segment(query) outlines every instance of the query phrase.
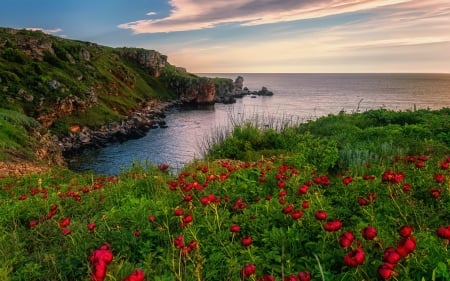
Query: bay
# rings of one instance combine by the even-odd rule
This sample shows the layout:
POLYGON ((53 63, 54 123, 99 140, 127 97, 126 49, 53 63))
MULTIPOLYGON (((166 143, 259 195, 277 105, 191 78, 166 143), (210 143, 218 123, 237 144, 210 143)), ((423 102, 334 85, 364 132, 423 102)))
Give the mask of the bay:
POLYGON ((232 122, 256 117, 269 120, 291 120, 295 122, 302 122, 342 111, 350 113, 382 108, 396 110, 438 109, 450 106, 450 74, 258 74, 216 73, 214 74, 198 74, 202 76, 230 78, 234 80, 238 75, 244 77, 244 86, 252 90, 259 90, 263 86, 274 92, 274 96, 245 97, 230 105, 217 104, 213 106, 190 108, 174 108, 169 111, 165 120, 169 128, 152 129, 143 138, 112 144, 100 149, 86 151, 85 153, 69 160, 69 167, 77 171, 92 170, 101 174, 116 174, 127 168, 135 162, 150 162, 155 164, 168 163, 175 172, 194 159, 203 157, 205 139, 221 128, 229 128, 232 122))

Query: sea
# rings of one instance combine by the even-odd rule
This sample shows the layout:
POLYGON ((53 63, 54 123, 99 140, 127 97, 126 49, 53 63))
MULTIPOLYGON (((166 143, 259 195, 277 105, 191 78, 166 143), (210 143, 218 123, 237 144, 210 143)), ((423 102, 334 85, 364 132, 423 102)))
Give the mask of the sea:
POLYGON ((450 74, 262 74, 240 73, 203 73, 199 76, 229 78, 234 80, 239 76, 244 77, 244 86, 251 91, 259 90, 264 86, 275 94, 271 96, 245 96, 233 104, 216 104, 212 106, 171 108, 166 115, 167 128, 152 129, 144 137, 120 143, 114 143, 102 148, 85 151, 81 154, 68 159, 69 168, 78 171, 93 171, 100 174, 112 175, 121 173, 136 163, 168 164, 175 174, 187 164, 203 157, 207 146, 215 136, 222 134, 234 126, 249 120, 271 126, 291 122, 304 122, 324 116, 341 112, 352 113, 381 108, 398 111, 426 109, 439 109, 450 106, 450 74))

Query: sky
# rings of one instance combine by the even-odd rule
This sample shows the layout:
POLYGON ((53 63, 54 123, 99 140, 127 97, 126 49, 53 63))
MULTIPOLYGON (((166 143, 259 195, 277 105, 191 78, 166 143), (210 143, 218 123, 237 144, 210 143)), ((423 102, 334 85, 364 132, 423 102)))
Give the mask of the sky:
POLYGON ((193 73, 398 73, 450 73, 450 0, 445 0, 38 0, 1 0, 0 27, 35 29, 60 37, 93 42, 112 47, 136 47, 154 50, 166 55, 171 64, 182 67, 193 73))

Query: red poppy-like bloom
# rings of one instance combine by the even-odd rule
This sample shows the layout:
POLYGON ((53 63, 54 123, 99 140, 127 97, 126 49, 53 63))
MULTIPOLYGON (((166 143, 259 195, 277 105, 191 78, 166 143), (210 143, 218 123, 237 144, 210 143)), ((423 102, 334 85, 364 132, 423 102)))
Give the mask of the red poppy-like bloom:
POLYGON ((63 229, 62 234, 65 236, 69 235, 71 233, 71 229, 67 227, 63 229))
POLYGON ((184 241, 184 237, 183 234, 180 234, 179 236, 173 239, 173 243, 176 248, 180 249, 184 247, 185 245, 184 241))
POLYGON ((300 210, 296 210, 294 211, 290 214, 292 218, 292 219, 296 220, 300 219, 303 215, 303 212, 300 210))
POLYGON ((305 184, 304 184, 297 189, 297 194, 299 195, 303 195, 307 193, 308 191, 308 186, 305 184))
POLYGON ((151 222, 154 223, 156 221, 156 217, 153 215, 149 215, 148 219, 150 223, 151 222))
POLYGON ((360 206, 366 206, 370 205, 370 202, 366 199, 362 197, 358 197, 357 201, 360 206))
POLYGON ((317 211, 315 213, 315 218, 318 220, 326 220, 327 216, 328 216, 326 212, 321 210, 317 211))
POLYGON ((384 279, 382 280, 387 280, 391 278, 395 274, 394 269, 394 265, 389 263, 383 263, 383 264, 379 266, 377 271, 380 278, 384 279))
POLYGON ((413 230, 411 226, 404 225, 406 226, 402 226, 398 231, 401 237, 408 237, 412 235, 412 232, 413 230))
POLYGON ((251 276, 256 272, 256 266, 253 264, 248 264, 244 266, 241 271, 241 274, 244 279, 248 279, 251 276))
POLYGON ((141 236, 141 232, 137 229, 136 230, 135 229, 133 233, 135 237, 140 237, 141 236))
POLYGON ((432 197, 436 199, 440 197, 441 196, 442 190, 438 188, 433 188, 433 187, 429 189, 429 193, 432 197))
POLYGON ((353 232, 349 231, 345 231, 339 238, 339 243, 343 248, 347 248, 351 246, 353 242, 355 237, 354 236, 353 232))
POLYGON ((396 250, 402 257, 406 257, 407 256, 414 251, 416 246, 416 242, 413 236, 408 236, 410 237, 405 237, 403 238, 398 242, 396 250))
POLYGON ((350 184, 353 180, 354 179, 350 176, 348 176, 344 178, 343 179, 342 181, 344 185, 346 185, 350 184))
POLYGON ((67 218, 62 218, 64 219, 60 220, 59 224, 60 228, 63 228, 67 227, 70 223, 70 218, 66 217, 67 218))
POLYGON ((241 240, 241 242, 242 246, 246 247, 251 245, 253 242, 252 237, 250 236, 245 236, 247 237, 243 237, 241 240))
POLYGON ((361 229, 361 233, 364 239, 367 240, 373 240, 377 235, 377 230, 372 226, 368 226, 362 230, 361 229))
POLYGON ((174 216, 182 216, 184 214, 184 210, 179 208, 176 208, 174 211, 174 216))
POLYGON ((390 264, 396 264, 400 261, 401 257, 401 256, 394 247, 389 247, 385 249, 383 256, 383 262, 386 262, 390 264))
POLYGON ((362 248, 357 248, 353 250, 347 253, 348 254, 344 256, 344 263, 348 266, 352 267, 356 267, 364 263, 365 258, 365 254, 362 248))
POLYGON ((93 232, 95 230, 96 226, 96 224, 94 223, 89 223, 88 222, 87 227, 90 232, 93 232))
POLYGON ((342 225, 341 221, 337 219, 329 221, 323 226, 326 231, 331 232, 337 231, 337 230, 341 229, 342 225))
POLYGON ((302 271, 298 273, 298 280, 301 281, 310 281, 311 277, 311 275, 309 271, 305 270, 306 271, 302 271))
POLYGON ((268 274, 263 274, 265 275, 257 279, 257 281, 275 281, 275 279, 272 275, 268 274))
POLYGON ((235 233, 240 232, 240 228, 241 229, 239 225, 235 224, 230 226, 230 231, 235 233))
POLYGON ((436 235, 440 238, 450 240, 450 224, 449 226, 445 226, 439 227, 436 231, 436 235))
POLYGON ((31 220, 29 223, 29 227, 32 228, 36 227, 38 223, 36 220, 31 220))
POLYGON ((136 270, 129 275, 129 276, 122 280, 125 281, 143 281, 145 279, 145 275, 143 271, 139 269, 136 269, 136 270))
POLYGON ((434 177, 435 182, 440 183, 444 182, 445 180, 445 175, 443 174, 435 174, 434 177))
POLYGON ((310 205, 309 201, 303 201, 302 203, 302 207, 305 209, 309 208, 310 206, 310 205))
POLYGON ((282 211, 284 214, 288 214, 292 212, 294 210, 294 206, 291 204, 287 205, 289 206, 284 207, 282 211))
POLYGON ((109 250, 109 244, 105 244, 100 247, 100 248, 93 251, 90 256, 89 259, 93 267, 93 271, 91 274, 91 280, 96 281, 102 281, 104 280, 106 275, 107 265, 112 262, 113 257, 113 253, 109 250))

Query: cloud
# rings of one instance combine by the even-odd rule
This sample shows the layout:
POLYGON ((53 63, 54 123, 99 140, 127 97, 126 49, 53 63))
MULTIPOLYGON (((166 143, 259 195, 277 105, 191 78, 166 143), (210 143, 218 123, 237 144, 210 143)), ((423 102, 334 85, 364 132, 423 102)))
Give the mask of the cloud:
POLYGON ((148 12, 146 15, 150 16, 157 15, 157 13, 155 12, 148 12))
POLYGON ((410 2, 413 0, 283 0, 285 1, 274 0, 170 0, 169 3, 172 8, 168 16, 160 19, 144 19, 121 24, 117 27, 124 29, 131 29, 135 34, 150 33, 162 33, 197 30, 211 28, 215 27, 222 24, 233 23, 237 23, 243 26, 251 26, 274 23, 295 21, 299 20, 317 18, 339 14, 371 9, 386 6, 402 3, 410 2))
POLYGON ((53 35, 57 33, 59 33, 63 30, 61 28, 49 29, 40 28, 34 27, 28 27, 30 28, 25 28, 25 29, 33 31, 40 31, 47 34, 51 34, 53 35))

